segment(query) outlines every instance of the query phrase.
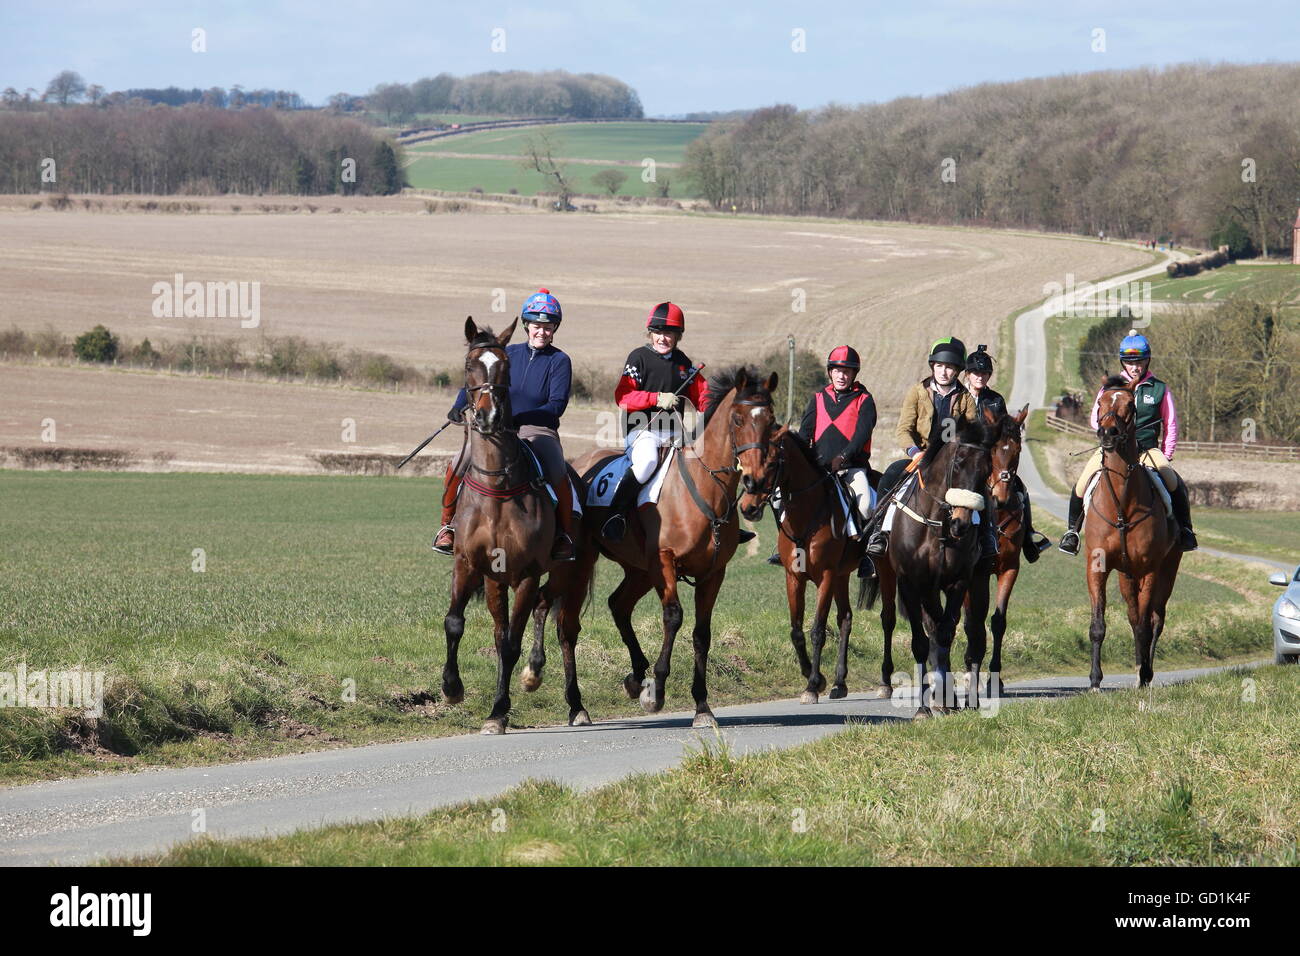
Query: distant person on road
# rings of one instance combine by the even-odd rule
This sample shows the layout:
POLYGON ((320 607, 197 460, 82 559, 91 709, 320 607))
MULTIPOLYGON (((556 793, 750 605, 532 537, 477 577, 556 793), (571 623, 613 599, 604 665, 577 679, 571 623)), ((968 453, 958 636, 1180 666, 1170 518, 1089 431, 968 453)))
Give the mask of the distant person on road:
MULTIPOLYGON (((520 314, 528 341, 508 345, 505 350, 510 366, 510 401, 512 416, 520 439, 527 442, 537 457, 556 496, 556 532, 551 554, 553 561, 569 561, 574 559, 572 492, 567 478, 567 467, 558 432, 560 420, 567 406, 571 391, 571 362, 568 355, 552 344, 562 320, 560 302, 543 287, 525 301, 520 314)), ((454 518, 463 469, 467 456, 467 443, 447 470, 442 507, 442 525, 433 543, 433 551, 447 555, 454 554, 454 518)), ((462 387, 447 417, 452 421, 463 422, 468 396, 462 387)))
MULTIPOLYGON (((1000 417, 1009 414, 1003 395, 987 386, 993 374, 993 360, 982 343, 968 358, 966 363, 967 387, 975 400, 977 416, 987 408, 991 409, 995 415, 1000 417)), ((1040 554, 1051 546, 1051 542, 1033 529, 1032 515, 1029 495, 1018 473, 1014 480, 1013 490, 1019 497, 1022 509, 1023 542, 1022 553, 1026 561, 1033 563, 1037 561, 1040 554)))
MULTIPOLYGON (((1122 341, 1119 352, 1125 379, 1137 383, 1134 389, 1136 414, 1135 423, 1137 442, 1143 464, 1158 471, 1162 481, 1170 493, 1174 516, 1181 528, 1181 546, 1184 551, 1194 551, 1199 546, 1191 522, 1187 487, 1171 465, 1177 445, 1178 421, 1173 395, 1167 384, 1153 376, 1149 370, 1152 349, 1147 339, 1131 329, 1129 335, 1122 341)), ((1069 504, 1068 527, 1059 544, 1059 550, 1070 555, 1078 554, 1079 532, 1084 506, 1083 496, 1094 474, 1102 467, 1102 452, 1099 448, 1089 460, 1073 489, 1069 504)), ((1094 429, 1098 428, 1099 390, 1092 409, 1091 424, 1094 429)))

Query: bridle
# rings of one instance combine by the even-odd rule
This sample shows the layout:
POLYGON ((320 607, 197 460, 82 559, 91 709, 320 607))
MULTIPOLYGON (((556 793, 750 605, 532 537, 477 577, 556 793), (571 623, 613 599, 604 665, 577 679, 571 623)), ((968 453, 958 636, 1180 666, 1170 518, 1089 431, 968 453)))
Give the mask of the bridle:
MULTIPOLYGON (((517 468, 524 459, 523 443, 517 439, 518 429, 512 425, 499 422, 491 428, 484 428, 478 424, 477 415, 469 415, 466 422, 469 427, 486 439, 492 439, 504 434, 515 437, 512 455, 503 467, 495 469, 485 469, 470 461, 469 470, 487 478, 504 478, 517 468)), ((468 472, 462 476, 463 483, 479 495, 496 500, 509 500, 531 491, 541 491, 544 479, 540 474, 526 480, 519 484, 503 487, 477 480, 468 472)), ((505 418, 510 418, 508 403, 509 384, 500 382, 487 382, 476 385, 464 385, 467 396, 473 396, 485 392, 491 397, 495 411, 505 418)), ((490 350, 491 346, 482 346, 467 355, 467 362, 485 349, 490 350)), ((509 360, 503 355, 501 359, 506 375, 509 370, 509 360)))
MULTIPOLYGON (((1136 426, 1136 415, 1122 419, 1115 411, 1113 406, 1098 417, 1098 431, 1099 447, 1103 450, 1102 462, 1099 470, 1120 479, 1122 485, 1126 490, 1135 470, 1141 465, 1140 455, 1133 463, 1126 460, 1123 474, 1106 464, 1105 452, 1119 453, 1123 459, 1122 450, 1133 440, 1136 426), (1102 434, 1101 424, 1107 418, 1114 419, 1117 434, 1108 441, 1102 434)), ((1123 567, 1119 568, 1120 573, 1130 578, 1134 577, 1129 570, 1131 563, 1127 550, 1127 534, 1155 513, 1154 504, 1146 509, 1130 522, 1112 480, 1103 482, 1109 490, 1117 520, 1112 521, 1098 511, 1097 516, 1119 533, 1123 567)), ((1113 386, 1102 391, 1129 391, 1121 386, 1113 386)))
MULTIPOLYGON (((970 522, 962 534, 954 538, 950 532, 953 511, 956 506, 931 494, 925 487, 918 467, 916 471, 917 482, 913 483, 906 497, 899 498, 896 490, 892 492, 890 497, 906 515, 929 528, 941 528, 940 535, 943 544, 952 545, 960 543, 975 528, 974 521, 970 522), (943 514, 943 518, 935 519, 920 515, 906 504, 907 499, 918 492, 931 502, 931 509, 937 507, 943 514)), ((950 489, 954 487, 953 480, 957 455, 955 453, 950 456, 946 477, 946 487, 950 489)), ((965 442, 950 442, 946 444, 973 449, 986 454, 989 450, 982 445, 965 442)))

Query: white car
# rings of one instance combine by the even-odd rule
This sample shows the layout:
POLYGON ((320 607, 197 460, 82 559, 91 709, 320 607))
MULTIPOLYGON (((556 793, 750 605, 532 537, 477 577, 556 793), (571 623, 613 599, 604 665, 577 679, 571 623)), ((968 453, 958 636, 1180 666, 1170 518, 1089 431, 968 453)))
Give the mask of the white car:
POLYGON ((1278 599, 1274 605, 1272 618, 1275 658, 1277 664, 1296 663, 1300 658, 1300 567, 1291 579, 1283 572, 1277 572, 1270 576, 1270 583, 1287 589, 1278 599))

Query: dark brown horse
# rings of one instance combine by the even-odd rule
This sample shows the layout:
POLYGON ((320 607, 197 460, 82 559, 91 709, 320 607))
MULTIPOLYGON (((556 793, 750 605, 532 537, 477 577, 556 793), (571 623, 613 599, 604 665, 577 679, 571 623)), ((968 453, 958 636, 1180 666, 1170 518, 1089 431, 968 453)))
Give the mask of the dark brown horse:
MULTIPOLYGON (((877 562, 878 583, 869 583, 864 589, 864 605, 870 607, 877 586, 886 596, 881 625, 888 609, 879 697, 891 697, 893 611, 895 582, 911 626, 915 684, 919 697, 918 718, 946 712, 955 705, 955 692, 950 669, 950 652, 957 624, 979 555, 978 531, 972 512, 982 509, 991 467, 990 451, 997 436, 990 412, 984 420, 957 422, 955 440, 930 445, 916 467, 917 478, 904 494, 899 492, 902 482, 877 504, 883 509, 895 496, 899 503, 885 561, 877 562), (927 679, 927 667, 940 691, 940 703, 934 705, 927 679)), ((979 686, 977 671, 970 674, 972 688, 979 686)))
MULTIPOLYGON (((702 431, 692 445, 678 451, 665 480, 656 506, 640 509, 621 542, 609 542, 600 532, 610 510, 591 506, 584 510, 580 548, 566 606, 578 605, 577 595, 586 593, 598 551, 622 566, 625 577, 609 599, 610 612, 630 655, 631 671, 624 680, 625 691, 649 712, 658 712, 663 706, 674 641, 683 621, 678 582, 694 578, 695 596, 693 697, 696 709, 694 727, 717 726, 707 699, 706 667, 711 641, 711 615, 737 542, 736 493, 742 482, 750 488, 760 481, 772 450, 771 438, 775 429, 771 393, 778 381, 775 373, 762 383, 753 371, 743 368, 712 377, 702 431), (638 601, 653 588, 662 604, 663 643, 651 678, 646 678, 649 662, 643 653, 630 620, 638 601)), ((573 462, 576 472, 585 475, 613 455, 599 448, 573 462)))
POLYGON ((1152 679, 1155 647, 1164 626, 1167 603, 1174 587, 1182 556, 1178 529, 1173 519, 1167 517, 1163 501, 1151 482, 1141 461, 1136 437, 1134 384, 1117 375, 1104 381, 1098 404, 1098 435, 1102 453, 1102 470, 1090 499, 1083 526, 1088 563, 1086 573, 1092 608, 1090 634, 1092 653, 1090 688, 1098 691, 1102 680, 1101 651, 1106 629, 1105 617, 1107 580, 1112 569, 1120 571, 1119 589, 1128 607, 1128 617, 1134 637, 1139 686, 1147 686, 1152 679))
MULTIPOLYGON (((481 584, 484 588, 487 606, 493 618, 498 674, 493 708, 481 731, 485 734, 505 733, 510 707, 509 683, 521 649, 523 630, 536 605, 542 576, 551 568, 550 553, 555 517, 552 502, 537 474, 531 457, 512 425, 509 391, 509 363, 505 350, 518 320, 498 336, 487 328, 478 328, 471 317, 466 320, 465 388, 470 400, 464 412, 469 449, 458 511, 450 605, 444 623, 448 651, 442 678, 443 699, 450 705, 463 701, 464 689, 456 657, 465 626, 464 609, 481 584), (508 590, 513 590, 513 608, 509 608, 508 590)), ((577 603, 561 602, 558 612, 560 639, 569 649, 578 637, 577 603)), ((570 698, 570 723, 589 723, 574 681, 570 698)), ((561 575, 571 574, 564 561, 553 573, 561 575)))
POLYGON ((847 654, 853 619, 849 593, 850 576, 861 560, 863 544, 849 537, 834 477, 800 434, 783 427, 773 437, 776 453, 761 484, 740 497, 741 512, 752 521, 760 516, 773 488, 779 489, 782 505, 778 527, 777 550, 784 568, 791 627, 790 637, 802 675, 809 681, 800 698, 803 704, 816 703, 827 682, 820 668, 832 598, 835 602, 838 646, 835 680, 829 695, 832 700, 847 696, 847 654), (807 584, 817 587, 817 597, 811 631, 812 654, 809 658, 803 627, 807 584))

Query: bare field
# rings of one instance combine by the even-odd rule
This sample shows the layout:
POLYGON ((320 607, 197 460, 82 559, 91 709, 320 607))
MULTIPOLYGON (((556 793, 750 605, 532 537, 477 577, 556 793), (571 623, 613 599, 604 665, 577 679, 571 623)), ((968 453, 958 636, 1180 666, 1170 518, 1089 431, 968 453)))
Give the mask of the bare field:
MULTIPOLYGON (((239 196, 210 200, 211 214, 180 214, 31 210, 0 202, 0 327, 79 333, 99 323, 134 339, 221 336, 293 335, 391 354, 400 361, 431 367, 459 366, 465 314, 502 326, 526 294, 544 283, 563 300, 567 317, 559 342, 578 365, 617 370, 628 351, 641 341, 645 314, 652 304, 669 297, 687 310, 687 354, 712 366, 758 358, 784 345, 787 333, 818 354, 847 341, 864 355, 863 380, 877 396, 885 429, 908 383, 924 374, 926 349, 934 338, 950 333, 998 351, 998 328, 1009 311, 1040 299, 1044 282, 1104 276, 1147 261, 1133 247, 1054 237, 914 226, 624 212, 562 216, 541 214, 425 215, 418 197, 352 199, 343 214, 236 214, 220 211, 239 196), (261 282, 261 328, 242 330, 237 319, 154 318, 152 285, 179 272, 188 280, 261 282), (504 289, 507 314, 492 313, 495 289, 504 289), (807 311, 791 310, 801 289, 807 311)), ((371 431, 357 446, 402 451, 440 420, 446 402, 423 397, 9 365, 0 370, 1 442, 32 443, 52 402, 62 408, 56 419, 84 423, 59 434, 60 443, 86 440, 175 451, 177 460, 243 462, 282 463, 305 448, 337 450, 338 420, 365 415, 384 431, 371 431), (323 438, 304 439, 305 423, 319 420, 323 438)), ((565 430, 591 435, 587 428, 570 415, 565 430)), ((318 205, 343 207, 348 200, 322 196, 318 205)), ((267 203, 302 202, 301 197, 272 197, 267 203)))

